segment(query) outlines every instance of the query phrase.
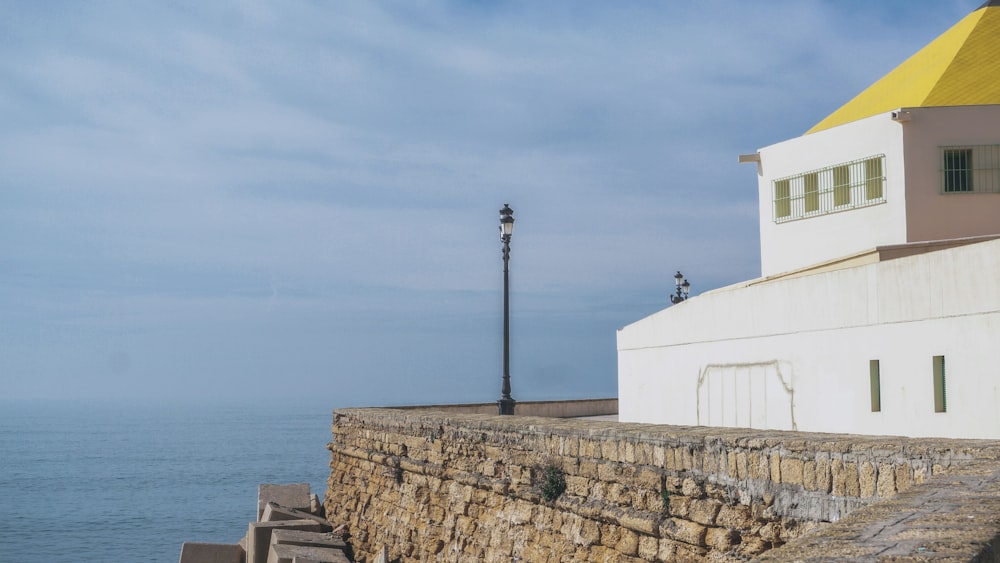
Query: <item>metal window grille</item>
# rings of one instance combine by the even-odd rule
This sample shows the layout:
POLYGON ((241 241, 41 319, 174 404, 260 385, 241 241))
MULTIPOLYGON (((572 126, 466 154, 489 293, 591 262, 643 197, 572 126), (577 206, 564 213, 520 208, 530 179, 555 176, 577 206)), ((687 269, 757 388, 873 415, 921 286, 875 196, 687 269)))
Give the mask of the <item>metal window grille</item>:
POLYGON ((1000 145, 941 146, 941 187, 942 193, 1000 193, 1000 145))
POLYGON ((884 154, 857 160, 774 180, 773 184, 774 204, 774 221, 778 223, 878 204, 885 202, 884 154))

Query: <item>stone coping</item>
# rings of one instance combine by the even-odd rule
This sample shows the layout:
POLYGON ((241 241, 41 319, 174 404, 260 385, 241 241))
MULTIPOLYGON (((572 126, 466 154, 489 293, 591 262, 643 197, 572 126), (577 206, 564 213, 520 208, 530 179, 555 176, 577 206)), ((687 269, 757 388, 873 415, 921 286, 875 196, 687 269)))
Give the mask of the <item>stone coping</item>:
POLYGON ((977 460, 1000 460, 1000 441, 979 439, 917 438, 894 436, 861 435, 697 426, 682 426, 597 420, 453 413, 441 410, 437 407, 412 407, 408 408, 358 408, 338 409, 334 411, 335 421, 347 416, 364 423, 365 427, 394 426, 402 423, 447 427, 453 431, 474 432, 488 430, 513 432, 527 436, 546 437, 556 434, 561 436, 594 439, 608 439, 655 444, 723 445, 744 448, 769 448, 780 447, 791 452, 832 452, 845 454, 904 455, 931 460, 943 466, 957 462, 977 460))

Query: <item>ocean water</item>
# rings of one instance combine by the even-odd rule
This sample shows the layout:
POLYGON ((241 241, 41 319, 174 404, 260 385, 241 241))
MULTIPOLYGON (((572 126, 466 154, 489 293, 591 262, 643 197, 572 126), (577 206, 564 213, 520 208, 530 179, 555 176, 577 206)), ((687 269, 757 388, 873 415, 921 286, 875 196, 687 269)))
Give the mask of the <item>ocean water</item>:
POLYGON ((177 562, 183 541, 235 543, 245 534, 248 523, 256 517, 257 484, 305 482, 322 498, 328 473, 331 408, 224 405, 151 405, 0 402, 0 510, 5 518, 0 530, 0 562, 177 562))

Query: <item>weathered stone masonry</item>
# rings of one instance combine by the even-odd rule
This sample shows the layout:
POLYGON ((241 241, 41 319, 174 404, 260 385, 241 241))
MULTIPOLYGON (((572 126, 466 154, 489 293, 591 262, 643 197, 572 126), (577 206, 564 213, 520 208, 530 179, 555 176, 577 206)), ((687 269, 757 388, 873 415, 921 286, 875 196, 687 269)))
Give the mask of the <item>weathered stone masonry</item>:
MULTIPOLYGON (((503 417, 414 410, 348 409, 335 412, 326 508, 330 521, 349 523, 357 561, 368 562, 382 545, 389 546, 390 558, 405 561, 529 562, 580 561, 622 562, 749 559, 791 541, 771 556, 810 542, 827 529, 822 522, 833 522, 880 499, 919 498, 909 504, 928 506, 918 495, 934 493, 921 484, 937 474, 956 473, 961 467, 977 467, 976 478, 1000 482, 994 469, 1000 448, 996 442, 932 440, 653 425, 528 417, 503 417), (552 502, 544 499, 541 491, 547 466, 556 466, 565 477, 566 491, 552 502)), ((877 536, 872 521, 853 533, 877 536)), ((981 535, 989 540, 1000 526, 984 525, 981 535)), ((877 510, 871 518, 898 521, 877 510)), ((848 543, 841 526, 841 543, 848 543)))

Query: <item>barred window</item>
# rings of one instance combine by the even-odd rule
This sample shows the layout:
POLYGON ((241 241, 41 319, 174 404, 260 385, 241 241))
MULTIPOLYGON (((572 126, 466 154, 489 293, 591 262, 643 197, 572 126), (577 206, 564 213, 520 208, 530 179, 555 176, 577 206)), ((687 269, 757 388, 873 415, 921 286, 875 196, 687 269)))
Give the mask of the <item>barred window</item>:
POLYGON ((885 202, 884 189, 884 155, 879 155, 779 179, 773 181, 774 195, 774 222, 781 222, 868 206, 885 202))
POLYGON ((943 193, 1000 193, 1000 145, 973 145, 971 146, 961 146, 941 147, 941 184, 943 193))
POLYGON ((851 200, 850 185, 850 168, 846 165, 840 165, 833 168, 834 207, 840 207, 850 204, 851 200))
POLYGON ((789 217, 791 213, 790 180, 780 180, 775 182, 775 217, 779 219, 789 217))

